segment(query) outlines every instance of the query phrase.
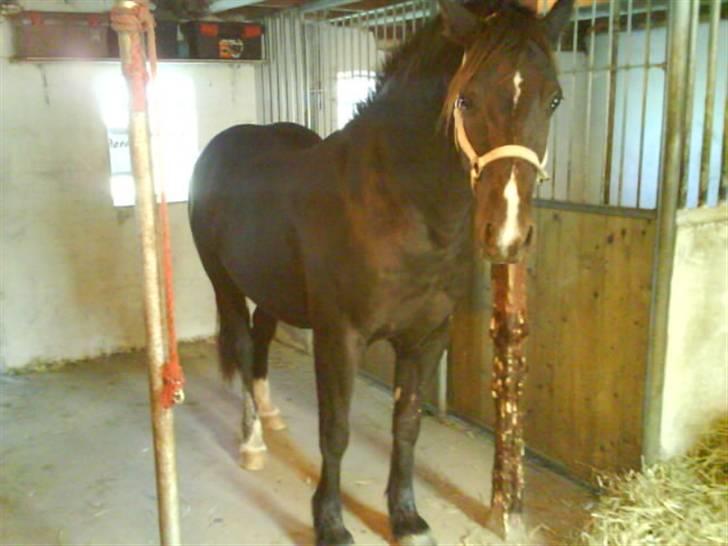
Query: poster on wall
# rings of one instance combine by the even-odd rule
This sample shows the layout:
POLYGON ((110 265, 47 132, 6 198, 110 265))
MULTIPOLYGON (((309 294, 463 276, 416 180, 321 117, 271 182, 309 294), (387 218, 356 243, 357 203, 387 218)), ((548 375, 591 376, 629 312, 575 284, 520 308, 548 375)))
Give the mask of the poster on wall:
POLYGON ((130 153, 129 138, 129 133, 127 128, 108 128, 107 133, 110 164, 110 173, 111 191, 113 202, 115 206, 129 206, 134 204, 135 196, 130 153))

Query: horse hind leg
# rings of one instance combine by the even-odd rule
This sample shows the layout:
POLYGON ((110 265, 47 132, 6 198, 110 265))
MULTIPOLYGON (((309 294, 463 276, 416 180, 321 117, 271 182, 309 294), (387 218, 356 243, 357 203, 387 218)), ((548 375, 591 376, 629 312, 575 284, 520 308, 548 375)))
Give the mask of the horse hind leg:
POLYGON ((267 449, 263 437, 261 422, 257 412, 253 391, 253 343, 250 326, 249 313, 243 296, 234 293, 231 298, 222 296, 216 289, 217 300, 220 319, 220 329, 218 337, 218 344, 221 367, 224 376, 230 379, 235 370, 239 371, 242 381, 243 412, 242 419, 242 441, 240 445, 240 465, 247 470, 259 470, 263 468, 267 449))
POLYGON ((277 320, 272 316, 259 307, 254 310, 252 335, 253 341, 253 392, 258 414, 265 428, 274 431, 286 429, 286 425, 281 416, 279 408, 272 403, 268 378, 268 365, 269 347, 276 330, 277 320))

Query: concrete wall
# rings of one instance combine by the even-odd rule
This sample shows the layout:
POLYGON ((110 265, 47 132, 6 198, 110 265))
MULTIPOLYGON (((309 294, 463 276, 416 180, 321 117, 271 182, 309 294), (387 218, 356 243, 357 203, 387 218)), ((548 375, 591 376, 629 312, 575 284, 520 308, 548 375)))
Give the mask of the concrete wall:
POLYGON ((661 434, 661 455, 665 458, 685 452, 716 416, 728 414, 728 205, 715 208, 684 210, 679 213, 677 243, 671 294, 668 340, 668 356, 666 365, 661 434))
MULTIPOLYGON (((81 358, 139 347, 144 344, 139 243, 133 209, 113 207, 110 194, 107 137, 93 88, 97 78, 120 72, 117 63, 71 62, 34 64, 9 62, 11 50, 8 20, 0 20, 0 356, 0 370, 27 366, 38 362, 81 358)), ((182 74, 193 79, 196 97, 199 150, 219 131, 236 123, 256 121, 255 77, 252 64, 163 64, 160 71, 182 74)), ((213 335, 216 323, 211 287, 201 267, 188 230, 186 203, 171 204, 171 235, 173 244, 179 337, 184 339, 213 335)), ((88 11, 104 8, 110 2, 41 0, 24 2, 25 9, 66 10, 78 8, 88 11)))

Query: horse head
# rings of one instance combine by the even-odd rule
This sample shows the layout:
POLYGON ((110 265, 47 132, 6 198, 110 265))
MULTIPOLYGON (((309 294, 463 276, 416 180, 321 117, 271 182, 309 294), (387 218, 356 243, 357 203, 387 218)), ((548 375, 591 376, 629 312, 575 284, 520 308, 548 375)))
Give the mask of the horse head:
POLYGON ((485 256, 495 262, 515 262, 522 258, 533 237, 532 198, 536 184, 545 177, 546 148, 551 117, 563 98, 551 49, 570 17, 574 0, 559 0, 547 15, 540 17, 511 0, 486 0, 465 6, 449 0, 440 0, 444 34, 463 48, 462 63, 450 82, 443 110, 447 125, 451 127, 455 143, 469 176, 476 203, 475 210, 476 239, 485 256))

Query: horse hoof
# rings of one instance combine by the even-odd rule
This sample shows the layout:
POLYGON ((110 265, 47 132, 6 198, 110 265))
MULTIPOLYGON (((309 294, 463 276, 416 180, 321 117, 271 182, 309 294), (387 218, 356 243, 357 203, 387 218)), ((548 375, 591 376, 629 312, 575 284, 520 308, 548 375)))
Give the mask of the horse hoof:
POLYGON ((413 535, 409 535, 402 537, 398 539, 398 544, 401 546, 437 546, 437 542, 431 534, 430 532, 413 535))
POLYGON ((329 530, 328 532, 322 533, 317 533, 316 546, 354 546, 354 541, 352 535, 344 527, 339 529, 329 530))
POLYGON ((265 429, 273 431, 279 431, 283 430, 287 428, 285 421, 277 414, 262 418, 262 422, 265 429))
POLYGON ((240 464, 245 470, 254 471, 258 471, 263 469, 265 465, 265 451, 241 451, 240 456, 240 464))

